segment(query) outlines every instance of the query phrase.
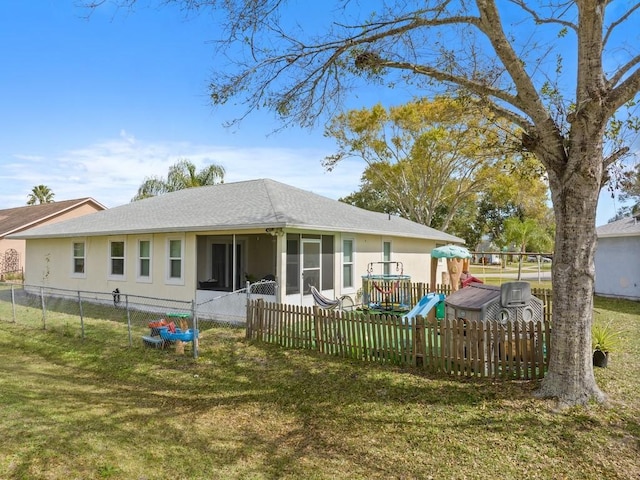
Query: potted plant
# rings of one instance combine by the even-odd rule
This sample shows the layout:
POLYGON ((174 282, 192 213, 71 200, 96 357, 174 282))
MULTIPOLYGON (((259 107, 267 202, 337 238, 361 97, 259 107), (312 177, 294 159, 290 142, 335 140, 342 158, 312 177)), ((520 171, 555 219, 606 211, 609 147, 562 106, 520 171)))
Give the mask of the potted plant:
POLYGON ((618 337, 618 333, 614 331, 608 323, 606 324, 595 323, 592 328, 593 365, 599 367, 607 367, 608 361, 609 353, 617 347, 619 338, 618 337))

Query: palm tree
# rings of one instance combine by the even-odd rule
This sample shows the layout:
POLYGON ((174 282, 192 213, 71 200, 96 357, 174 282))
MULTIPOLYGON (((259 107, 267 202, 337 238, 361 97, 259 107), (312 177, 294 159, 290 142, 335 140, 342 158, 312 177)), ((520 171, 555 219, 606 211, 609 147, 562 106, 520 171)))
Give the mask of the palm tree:
POLYGON ((28 196, 27 205, 43 204, 50 203, 54 202, 53 198, 55 195, 50 188, 44 185, 38 185, 34 186, 31 192, 28 196))
POLYGON ((170 167, 168 173, 166 180, 156 176, 147 177, 132 200, 135 201, 184 189, 208 185, 214 185, 220 183, 224 183, 224 177, 225 171, 223 166, 213 164, 197 172, 196 167, 192 162, 186 159, 180 159, 178 162, 170 167))

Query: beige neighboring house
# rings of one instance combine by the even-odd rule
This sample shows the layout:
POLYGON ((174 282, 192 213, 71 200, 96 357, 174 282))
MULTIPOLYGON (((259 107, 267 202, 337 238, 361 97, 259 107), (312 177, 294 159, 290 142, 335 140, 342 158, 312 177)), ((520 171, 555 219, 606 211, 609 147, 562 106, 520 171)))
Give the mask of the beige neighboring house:
POLYGON ((58 201, 44 204, 18 207, 0 210, 0 276, 7 273, 22 272, 24 265, 26 243, 24 239, 14 238, 6 238, 10 235, 18 234, 28 229, 51 224, 104 210, 107 208, 90 197, 70 200, 58 201))
MULTIPOLYGON (((464 244, 463 239, 396 216, 368 211, 269 179, 259 179, 183 190, 134 202, 78 218, 21 232, 14 237, 27 243, 25 283, 77 290, 107 292, 117 289, 123 294, 190 301, 195 299, 198 305, 245 286, 247 279, 275 278, 279 287, 274 292, 276 301, 300 305, 314 305, 309 286, 314 285, 329 299, 344 295, 355 296, 371 262, 402 262, 404 275, 410 275, 413 282, 430 282, 431 249, 447 244, 464 244)), ((438 279, 446 269, 445 263, 441 262, 438 279)))

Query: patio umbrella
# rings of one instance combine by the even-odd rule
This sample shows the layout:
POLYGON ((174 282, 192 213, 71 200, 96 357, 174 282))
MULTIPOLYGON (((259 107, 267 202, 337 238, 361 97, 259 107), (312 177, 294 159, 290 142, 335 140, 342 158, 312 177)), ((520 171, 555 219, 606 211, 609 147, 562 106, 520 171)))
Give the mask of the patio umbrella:
POLYGON ((457 245, 445 245, 447 246, 438 247, 434 248, 431 252, 432 257, 437 258, 458 258, 462 259, 471 258, 471 254, 467 248, 457 245))

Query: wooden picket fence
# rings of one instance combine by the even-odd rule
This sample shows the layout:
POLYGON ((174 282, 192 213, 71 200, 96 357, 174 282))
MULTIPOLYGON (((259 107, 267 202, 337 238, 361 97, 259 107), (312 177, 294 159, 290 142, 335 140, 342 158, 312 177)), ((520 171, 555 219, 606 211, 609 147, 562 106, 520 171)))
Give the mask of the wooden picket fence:
POLYGON ((547 369, 550 346, 550 321, 512 322, 505 324, 494 321, 438 320, 434 318, 417 317, 408 323, 398 316, 324 310, 317 307, 304 307, 253 300, 248 303, 246 334, 250 340, 275 344, 290 348, 312 349, 324 354, 360 360, 411 366, 460 376, 511 379, 526 379, 543 378, 547 369))
MULTIPOLYGON (((371 287, 367 282, 363 282, 363 291, 366 291, 366 297, 369 302, 378 303, 382 305, 386 303, 402 303, 410 305, 416 305, 425 294, 431 292, 441 293, 449 296, 452 290, 450 284, 436 284, 435 288, 431 289, 429 283, 413 282, 408 284, 400 283, 394 287, 394 281, 383 281, 378 283, 380 290, 371 287), (392 292, 385 296, 381 290, 392 292)), ((544 288, 531 287, 531 294, 539 299, 543 302, 543 315, 545 321, 551 322, 552 310, 552 290, 544 288)))

